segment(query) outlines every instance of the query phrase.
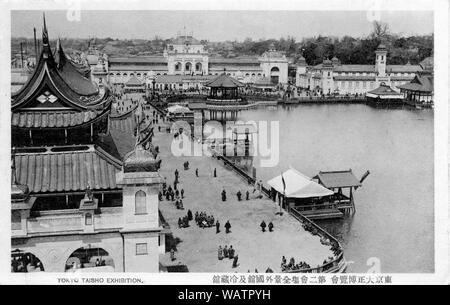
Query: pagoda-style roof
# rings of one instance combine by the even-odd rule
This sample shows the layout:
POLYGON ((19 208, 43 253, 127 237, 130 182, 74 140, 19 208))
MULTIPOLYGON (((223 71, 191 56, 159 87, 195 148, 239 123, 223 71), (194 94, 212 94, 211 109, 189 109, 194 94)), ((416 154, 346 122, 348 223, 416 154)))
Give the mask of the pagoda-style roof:
POLYGON ((242 87, 245 85, 230 76, 229 76, 224 73, 223 73, 212 80, 205 83, 204 85, 211 88, 233 88, 242 87))
POLYGON ((366 97, 377 98, 399 99, 403 99, 403 95, 401 93, 397 92, 390 87, 390 86, 383 84, 382 83, 379 87, 366 93, 366 97))
POLYGON ((88 188, 95 190, 117 189, 115 173, 120 170, 122 162, 104 151, 99 147, 90 146, 84 146, 68 148, 64 151, 54 151, 56 148, 50 148, 38 153, 19 152, 14 155, 16 175, 18 183, 28 186, 30 193, 64 192, 77 191, 84 191, 88 188))
POLYGON ((327 188, 338 188, 353 187, 357 187, 361 186, 360 181, 356 178, 351 169, 347 170, 339 171, 320 171, 313 179, 318 179, 321 184, 327 188))
POLYGON ((37 111, 25 111, 12 113, 12 118, 11 125, 15 127, 24 128, 68 128, 94 122, 95 119, 99 119, 108 114, 108 111, 100 112, 91 110, 80 112, 75 112, 65 111, 51 112, 45 111, 41 112, 37 111))
POLYGON ((397 87, 401 89, 401 90, 412 91, 431 93, 433 92, 433 86, 434 81, 433 79, 433 75, 428 75, 418 76, 416 75, 414 79, 409 83, 404 84, 400 86, 397 87))
POLYGON ((134 76, 131 76, 129 80, 124 84, 127 86, 142 86, 143 84, 144 83, 140 81, 137 77, 133 75, 134 76))
POLYGON ((93 82, 84 76, 81 67, 70 60, 65 54, 59 39, 55 52, 52 52, 44 19, 44 26, 42 38, 42 50, 36 68, 23 87, 12 95, 11 105, 13 126, 20 127, 41 128, 74 126, 85 123, 103 114, 110 109, 111 99, 108 88, 101 89, 93 82))

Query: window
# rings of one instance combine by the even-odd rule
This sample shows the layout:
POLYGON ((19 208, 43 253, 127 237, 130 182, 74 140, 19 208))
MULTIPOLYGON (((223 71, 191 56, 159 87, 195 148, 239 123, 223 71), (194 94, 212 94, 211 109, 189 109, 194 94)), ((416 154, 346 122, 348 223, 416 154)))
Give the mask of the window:
POLYGON ((88 226, 92 225, 92 214, 88 213, 85 215, 85 225, 90 225, 88 226))
POLYGON ((148 253, 147 247, 147 243, 137 243, 136 246, 136 255, 147 255, 148 253))
POLYGON ((135 213, 136 215, 143 214, 147 214, 146 203, 146 195, 144 191, 140 190, 135 195, 135 213))

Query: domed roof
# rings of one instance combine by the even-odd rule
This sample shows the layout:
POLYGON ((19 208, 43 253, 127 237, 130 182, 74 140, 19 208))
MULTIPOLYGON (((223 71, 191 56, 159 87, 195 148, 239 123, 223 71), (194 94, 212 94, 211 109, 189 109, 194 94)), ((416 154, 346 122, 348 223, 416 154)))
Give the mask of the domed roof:
POLYGON ((324 68, 327 67, 331 67, 333 66, 333 62, 331 60, 327 59, 325 59, 322 64, 322 65, 324 68))
POLYGON ((159 170, 161 161, 151 150, 147 150, 142 147, 142 145, 137 145, 134 150, 126 154, 123 160, 124 172, 155 172, 159 170))
POLYGON ((377 51, 382 51, 387 50, 386 46, 382 43, 377 47, 377 51))
POLYGON ((298 58, 297 59, 297 64, 300 65, 306 65, 306 60, 302 55, 298 58))

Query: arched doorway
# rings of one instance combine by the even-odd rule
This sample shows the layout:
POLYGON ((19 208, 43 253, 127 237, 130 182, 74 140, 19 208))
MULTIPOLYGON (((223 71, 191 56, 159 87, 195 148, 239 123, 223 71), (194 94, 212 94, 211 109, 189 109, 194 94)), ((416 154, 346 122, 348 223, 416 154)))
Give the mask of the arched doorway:
POLYGON ((72 253, 67 260, 65 264, 65 272, 114 272, 115 268, 114 262, 112 257, 107 251, 102 248, 94 246, 88 245, 88 246, 79 248, 72 253))
POLYGON ((189 62, 188 61, 185 65, 185 72, 190 73, 192 69, 192 64, 189 62))
POLYGON ((279 77, 280 71, 278 67, 272 67, 270 71, 270 77, 271 83, 276 84, 280 83, 279 82, 279 77))
POLYGON ((11 272, 16 273, 38 272, 45 271, 42 263, 40 259, 33 254, 29 252, 18 249, 11 250, 11 272))
POLYGON ((182 64, 179 62, 177 62, 174 67, 174 70, 177 71, 181 71, 182 64))
POLYGON ((202 64, 200 63, 196 63, 195 68, 195 69, 197 72, 201 72, 202 70, 202 64))

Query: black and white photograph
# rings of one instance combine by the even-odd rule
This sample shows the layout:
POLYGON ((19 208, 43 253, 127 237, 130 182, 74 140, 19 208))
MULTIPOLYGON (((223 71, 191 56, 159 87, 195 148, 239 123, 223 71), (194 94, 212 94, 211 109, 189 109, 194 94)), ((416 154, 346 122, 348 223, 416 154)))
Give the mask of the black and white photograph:
POLYGON ((447 1, 367 1, 229 1, 171 1, 154 3, 143 1, 66 1, 21 1, 2 4, 1 55, 1 128, 2 150, 1 283, 94 284, 263 284, 312 285, 425 283, 448 284, 448 142, 449 7, 447 1))

